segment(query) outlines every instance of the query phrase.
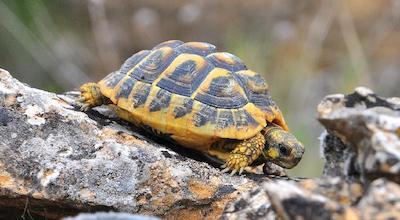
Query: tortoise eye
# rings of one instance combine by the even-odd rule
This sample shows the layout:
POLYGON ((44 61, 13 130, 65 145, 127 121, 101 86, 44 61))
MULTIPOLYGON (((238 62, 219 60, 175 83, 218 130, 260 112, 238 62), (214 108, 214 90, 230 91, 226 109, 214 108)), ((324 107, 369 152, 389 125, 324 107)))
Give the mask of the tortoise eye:
POLYGON ((280 154, 284 156, 288 156, 289 154, 289 149, 285 146, 283 144, 279 144, 279 150, 280 154))

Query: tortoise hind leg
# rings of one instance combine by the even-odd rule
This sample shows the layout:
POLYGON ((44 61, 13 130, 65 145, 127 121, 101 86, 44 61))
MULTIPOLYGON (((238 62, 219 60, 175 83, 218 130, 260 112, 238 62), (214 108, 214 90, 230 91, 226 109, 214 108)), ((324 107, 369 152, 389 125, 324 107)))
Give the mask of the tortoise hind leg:
POLYGON ((265 140, 264 136, 260 133, 251 138, 242 141, 237 143, 234 149, 230 152, 229 157, 225 160, 225 164, 221 167, 226 168, 222 171, 225 172, 232 170, 231 175, 233 175, 237 172, 242 173, 244 169, 255 161, 262 153, 265 144, 265 140))
POLYGON ((85 83, 87 84, 83 84, 80 88, 81 93, 78 102, 82 103, 82 105, 81 110, 86 111, 90 109, 91 108, 102 105, 102 104, 106 104, 110 103, 110 101, 107 97, 103 96, 97 83, 85 83))

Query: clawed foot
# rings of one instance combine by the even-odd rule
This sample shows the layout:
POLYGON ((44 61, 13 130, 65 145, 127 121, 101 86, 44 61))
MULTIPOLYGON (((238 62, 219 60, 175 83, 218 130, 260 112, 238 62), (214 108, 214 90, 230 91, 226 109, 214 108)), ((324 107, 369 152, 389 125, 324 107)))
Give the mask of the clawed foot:
POLYGON ((238 154, 234 153, 236 154, 231 154, 228 159, 227 159, 225 164, 220 167, 225 169, 222 170, 222 172, 227 172, 231 171, 230 175, 232 176, 238 172, 239 174, 240 175, 249 164, 248 161, 249 161, 248 157, 242 154, 238 154))
POLYGON ((81 108, 79 109, 82 111, 86 111, 93 107, 98 106, 102 104, 102 100, 100 91, 97 84, 95 83, 86 83, 80 87, 80 92, 81 90, 80 96, 77 100, 78 103, 82 104, 81 108))
POLYGON ((81 104, 80 110, 85 112, 89 110, 90 108, 90 104, 86 103, 87 99, 84 97, 79 97, 81 98, 77 99, 77 101, 80 105, 81 104))

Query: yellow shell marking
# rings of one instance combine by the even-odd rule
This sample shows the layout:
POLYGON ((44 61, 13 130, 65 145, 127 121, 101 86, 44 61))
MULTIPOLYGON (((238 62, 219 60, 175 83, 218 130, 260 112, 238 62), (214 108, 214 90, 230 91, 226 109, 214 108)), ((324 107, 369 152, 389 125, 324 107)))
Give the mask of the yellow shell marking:
POLYGON ((213 53, 213 54, 218 60, 222 60, 227 63, 232 65, 236 63, 236 62, 235 58, 234 60, 231 54, 224 52, 216 52, 218 53, 213 53))

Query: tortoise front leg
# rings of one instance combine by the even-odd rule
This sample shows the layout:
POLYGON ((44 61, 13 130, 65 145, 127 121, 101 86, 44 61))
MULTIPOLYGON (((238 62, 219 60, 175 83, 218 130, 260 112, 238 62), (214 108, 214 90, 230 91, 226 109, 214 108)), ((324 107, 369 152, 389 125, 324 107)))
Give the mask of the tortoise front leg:
POLYGON ((235 148, 231 151, 222 168, 226 168, 221 172, 226 172, 232 170, 231 175, 234 175, 238 171, 240 175, 243 172, 244 168, 248 166, 254 161, 261 155, 265 144, 265 140, 264 136, 260 133, 251 138, 242 141, 236 144, 235 148))

